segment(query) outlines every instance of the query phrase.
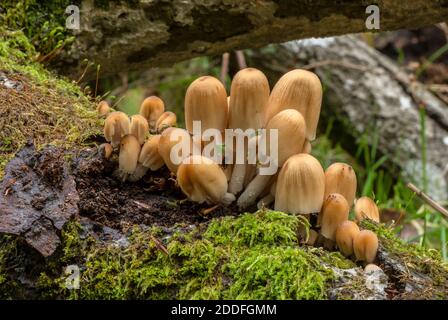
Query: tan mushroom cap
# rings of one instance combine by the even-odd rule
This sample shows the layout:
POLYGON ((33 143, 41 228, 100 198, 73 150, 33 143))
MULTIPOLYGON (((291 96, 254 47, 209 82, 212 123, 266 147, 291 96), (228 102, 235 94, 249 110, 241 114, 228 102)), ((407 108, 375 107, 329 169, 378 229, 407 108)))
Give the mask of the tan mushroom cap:
POLYGON ((332 193, 338 193, 345 197, 350 207, 353 205, 356 196, 357 182, 356 173, 350 165, 343 163, 334 163, 328 167, 325 172, 325 198, 332 193))
POLYGON ((305 120, 307 128, 307 132, 306 136, 308 140, 313 141, 316 136, 316 131, 320 114, 322 99, 322 85, 317 75, 307 70, 295 69, 283 75, 278 81, 273 88, 270 96, 266 113, 266 122, 276 114, 285 109, 293 108, 299 111, 303 116, 305 120))
POLYGON ((190 200, 200 203, 221 203, 228 204, 227 183, 227 179, 221 167, 212 160, 208 158, 198 155, 185 158, 183 162, 179 167, 177 173, 177 180, 180 187, 190 200))
POLYGON ((275 210, 297 214, 307 214, 320 212, 323 202, 325 178, 323 168, 317 159, 310 155, 306 154, 298 154, 290 157, 283 166, 278 176, 275 197, 275 210))
POLYGON ((169 169, 172 173, 176 174, 179 166, 185 158, 189 157, 193 152, 193 148, 198 146, 193 144, 192 138, 189 133, 185 129, 170 127, 163 131, 160 137, 158 147, 158 151, 160 155, 169 169))
POLYGON ((191 133, 193 133, 193 121, 201 121, 201 133, 210 128, 216 129, 223 133, 227 125, 228 117, 228 108, 226 91, 222 83, 217 79, 211 76, 204 76, 197 79, 190 84, 185 95, 185 122, 187 130, 191 133))
POLYGON ((126 135, 130 133, 130 122, 129 118, 125 113, 118 111, 109 114, 106 119, 103 132, 106 140, 111 143, 112 147, 117 147, 120 143, 121 138, 126 135))
POLYGON ((355 222, 347 220, 343 222, 337 227, 335 237, 336 243, 340 251, 343 255, 347 257, 353 255, 354 251, 353 245, 354 239, 360 231, 359 227, 355 222))
POLYGON ((367 218, 376 222, 380 222, 380 215, 379 210, 377 206, 373 200, 368 197, 364 196, 356 200, 354 209, 355 213, 355 219, 358 223, 362 220, 366 218, 367 218))
POLYGON ((168 111, 166 111, 160 116, 156 123, 156 128, 158 132, 162 132, 165 129, 169 127, 173 127, 176 126, 177 122, 177 118, 175 113, 168 111))
POLYGON ((348 220, 349 214, 349 206, 345 198, 341 195, 337 193, 333 193, 328 196, 325 200, 321 212, 322 216, 321 221, 321 234, 328 239, 335 241, 336 230, 341 223, 348 220))
POLYGON ((278 166, 281 167, 288 158, 295 154, 299 154, 302 150, 305 139, 306 129, 305 121, 302 115, 297 111, 293 109, 287 109, 280 112, 270 119, 266 127, 266 135, 262 135, 260 140, 260 145, 266 145, 267 156, 272 156, 270 152, 271 148, 271 142, 270 140, 271 130, 276 129, 278 133, 277 149, 278 151, 278 166))
POLYGON ((356 257, 358 261, 364 261, 371 264, 375 260, 378 248, 378 239, 377 235, 373 232, 369 230, 362 230, 357 235, 354 240, 354 252, 356 257))
POLYGON ((165 164, 163 159, 160 155, 158 149, 159 142, 161 135, 153 135, 146 141, 141 150, 138 161, 139 163, 153 171, 155 171, 159 169, 165 164))
POLYGON ((151 129, 155 129, 156 123, 159 118, 162 114, 164 112, 165 108, 163 100, 156 96, 150 96, 143 100, 139 110, 139 114, 146 118, 151 129))
POLYGON ((234 77, 231 84, 229 108, 229 119, 228 128, 245 130, 250 128, 254 129, 258 129, 263 127, 265 119, 265 113, 269 96, 270 90, 268 81, 265 75, 261 71, 254 68, 246 68, 239 71, 234 77))
POLYGON ((99 102, 97 106, 97 111, 100 116, 106 116, 110 111, 110 107, 107 101, 103 100, 99 102))
POLYGON ((131 126, 130 133, 134 135, 138 140, 141 145, 145 143, 145 141, 146 137, 149 132, 149 127, 148 122, 145 117, 144 117, 140 115, 135 115, 131 116, 131 126))
POLYGON ((135 170, 137 166, 138 159, 140 151, 140 144, 137 138, 133 135, 130 134, 125 136, 121 140, 120 144, 119 163, 119 170, 120 176, 122 180, 126 180, 128 175, 131 175, 135 170))

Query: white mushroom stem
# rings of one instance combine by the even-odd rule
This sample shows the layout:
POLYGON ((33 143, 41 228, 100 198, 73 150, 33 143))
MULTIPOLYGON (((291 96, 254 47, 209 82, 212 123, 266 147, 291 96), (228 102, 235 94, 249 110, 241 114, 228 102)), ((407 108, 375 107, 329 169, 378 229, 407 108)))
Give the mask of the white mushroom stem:
POLYGON ((135 170, 129 178, 129 181, 134 182, 139 180, 146 174, 149 169, 149 168, 144 166, 140 163, 138 163, 136 168, 135 170))
POLYGON ((236 200, 235 196, 231 193, 226 193, 221 200, 221 202, 224 206, 228 206, 229 205, 236 200))
POLYGON ((258 209, 262 209, 262 208, 267 206, 274 202, 275 198, 272 194, 269 193, 269 194, 264 197, 257 203, 257 207, 258 209))
POLYGON ((239 193, 243 188, 246 171, 246 164, 235 164, 233 169, 231 178, 229 183, 229 187, 228 191, 233 194, 235 195, 239 193))
POLYGON ((270 175, 262 175, 258 174, 249 184, 245 190, 240 196, 237 201, 237 204, 240 209, 244 209, 251 205, 255 203, 257 198, 264 190, 266 186, 269 182, 272 176, 270 175))

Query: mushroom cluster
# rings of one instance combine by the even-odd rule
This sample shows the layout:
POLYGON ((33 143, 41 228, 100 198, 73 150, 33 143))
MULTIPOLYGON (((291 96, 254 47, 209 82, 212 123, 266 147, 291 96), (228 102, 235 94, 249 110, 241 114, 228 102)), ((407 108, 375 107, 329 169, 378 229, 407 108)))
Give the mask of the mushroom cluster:
POLYGON ((239 71, 232 80, 229 97, 223 84, 212 76, 202 76, 190 84, 185 95, 185 129, 176 127, 176 114, 165 110, 164 101, 152 95, 142 102, 138 115, 130 117, 119 111, 110 112, 109 106, 102 101, 98 106, 98 114, 105 116, 104 135, 110 145, 103 146, 107 158, 117 149, 119 165, 116 174, 122 181, 138 181, 149 171, 156 171, 165 165, 176 179, 178 186, 191 202, 228 205, 235 202, 241 210, 257 204, 259 208, 272 206, 276 210, 301 215, 310 221, 317 220, 312 227, 312 239, 306 240, 313 245, 335 246, 346 256, 370 263, 374 262, 378 246, 378 238, 372 231, 360 230, 357 223, 366 218, 379 222, 379 211, 374 201, 367 197, 356 198, 357 178, 352 166, 344 163, 334 163, 324 170, 320 162, 311 155, 312 143, 315 138, 322 104, 322 85, 317 75, 307 70, 296 69, 284 74, 271 90, 266 76, 258 69, 246 68, 239 71), (349 212, 354 205, 355 221, 349 221, 349 212), (264 171, 274 164, 275 169, 268 174, 264 171), (229 141, 226 133, 230 130, 233 134, 229 141))

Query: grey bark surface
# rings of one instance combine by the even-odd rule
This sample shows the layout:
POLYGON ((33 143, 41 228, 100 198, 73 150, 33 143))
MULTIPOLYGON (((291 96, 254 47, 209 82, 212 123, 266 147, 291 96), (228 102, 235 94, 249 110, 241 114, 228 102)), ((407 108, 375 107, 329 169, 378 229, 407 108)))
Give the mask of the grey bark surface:
MULTIPOLYGON (((447 173, 448 161, 448 107, 422 84, 414 80, 387 57, 369 46, 357 36, 349 35, 331 38, 303 40, 290 42, 275 47, 275 50, 266 49, 253 53, 252 59, 257 67, 267 72, 271 78, 277 78, 282 74, 293 68, 308 68, 317 73, 324 85, 324 104, 322 108, 322 119, 335 118, 339 129, 335 134, 349 135, 348 141, 354 141, 363 134, 371 136, 376 132, 379 134, 378 149, 380 153, 388 156, 388 164, 403 169, 406 179, 422 187, 422 138, 420 107, 425 107, 425 133, 427 148, 427 161, 426 165, 428 186, 428 193, 437 200, 448 200, 448 177, 447 173)), ((338 141, 340 137, 332 137, 333 141, 338 141)))
MULTIPOLYGON (((159 0, 107 1, 80 0, 80 30, 74 30, 75 41, 61 52, 57 60, 53 62, 60 72, 77 78, 84 70, 84 59, 101 66, 101 76, 114 74, 127 70, 141 70, 147 68, 164 66, 197 56, 220 54, 230 50, 261 47, 271 43, 279 43, 296 39, 329 36, 366 31, 366 7, 372 4, 372 1, 330 0, 305 1, 289 0, 252 0, 248 1, 234 0, 179 0, 167 1, 159 0)), ((405 2, 392 0, 375 1, 380 8, 380 27, 381 31, 403 28, 415 28, 448 20, 448 0, 433 1, 423 0, 409 0, 405 2)), ((84 79, 93 79, 96 74, 96 68, 89 68, 84 79)))

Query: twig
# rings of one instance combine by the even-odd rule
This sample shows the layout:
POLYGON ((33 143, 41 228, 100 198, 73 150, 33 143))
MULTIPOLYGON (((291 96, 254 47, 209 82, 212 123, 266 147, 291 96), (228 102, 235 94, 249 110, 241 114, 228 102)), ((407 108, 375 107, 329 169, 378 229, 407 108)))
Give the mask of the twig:
POLYGON ((235 53, 238 65, 240 69, 248 68, 247 67, 247 66, 245 58, 243 51, 239 50, 238 49, 235 53))
POLYGON ((446 218, 448 219, 448 210, 443 207, 438 203, 432 199, 426 194, 418 188, 413 184, 408 182, 407 187, 412 191, 418 196, 435 210, 440 213, 446 218))
POLYGON ((229 63, 229 53, 224 53, 222 56, 221 73, 220 78, 222 83, 225 85, 226 79, 228 73, 229 63))
POLYGON ((169 253, 166 247, 156 238, 152 235, 150 235, 151 240, 152 240, 161 251, 167 255, 169 255, 169 253))

